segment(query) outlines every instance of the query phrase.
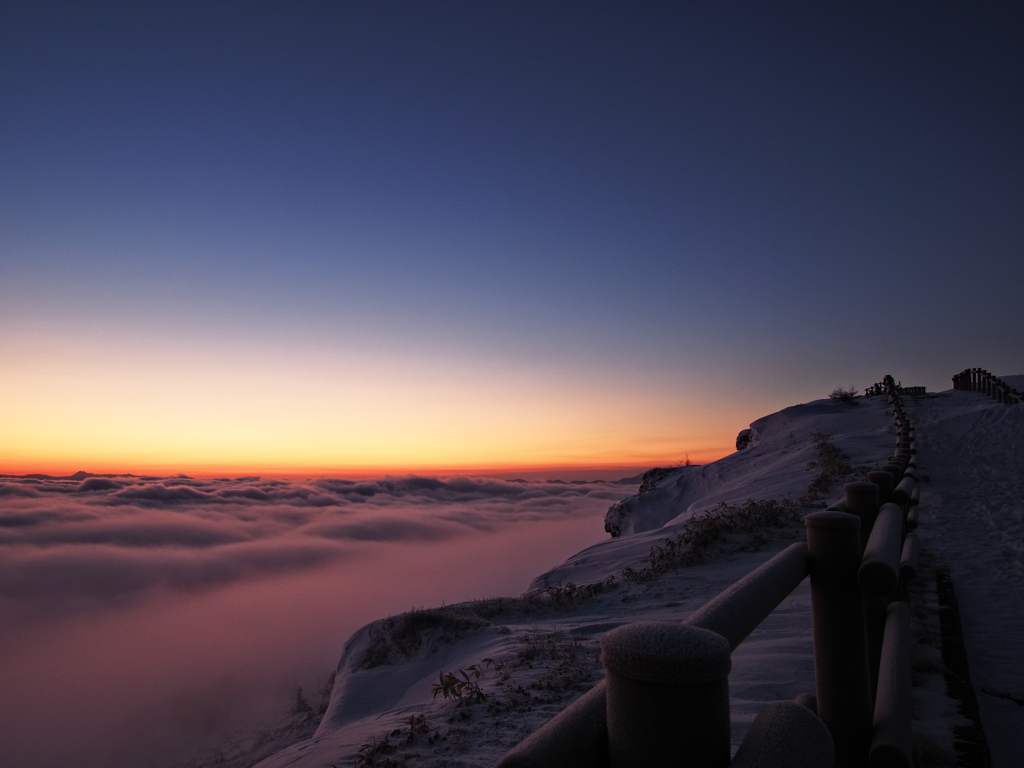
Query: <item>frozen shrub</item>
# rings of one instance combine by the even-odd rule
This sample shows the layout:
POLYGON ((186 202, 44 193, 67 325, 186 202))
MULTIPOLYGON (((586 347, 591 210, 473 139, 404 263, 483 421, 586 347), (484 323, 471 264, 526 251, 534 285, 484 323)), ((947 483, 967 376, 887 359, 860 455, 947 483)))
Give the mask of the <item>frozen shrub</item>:
POLYGON ((819 468, 819 473, 811 483, 803 499, 809 504, 819 500, 829 492, 834 484, 846 479, 854 471, 849 462, 849 457, 840 449, 831 442, 831 436, 821 432, 817 431, 810 435, 812 441, 815 445, 817 450, 817 458, 808 463, 808 469, 819 468))
POLYGON ((837 387, 831 391, 829 396, 831 399, 840 401, 849 404, 854 404, 857 394, 857 390, 852 387, 837 387))

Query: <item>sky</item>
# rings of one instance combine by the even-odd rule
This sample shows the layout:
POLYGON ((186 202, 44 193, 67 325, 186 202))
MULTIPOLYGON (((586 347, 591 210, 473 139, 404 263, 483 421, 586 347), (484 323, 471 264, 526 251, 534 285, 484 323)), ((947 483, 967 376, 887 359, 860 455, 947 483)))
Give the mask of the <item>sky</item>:
POLYGON ((570 468, 626 469, 714 459, 731 451, 737 431, 780 407, 824 397, 836 386, 866 387, 890 373, 904 383, 948 390, 952 374, 975 365, 1002 375, 1023 373, 1024 216, 1024 12, 1014 3, 709 4, 566 2, 262 2, 15 2, 0 11, 0 474, 104 472, 361 476, 385 472, 570 472, 570 468))

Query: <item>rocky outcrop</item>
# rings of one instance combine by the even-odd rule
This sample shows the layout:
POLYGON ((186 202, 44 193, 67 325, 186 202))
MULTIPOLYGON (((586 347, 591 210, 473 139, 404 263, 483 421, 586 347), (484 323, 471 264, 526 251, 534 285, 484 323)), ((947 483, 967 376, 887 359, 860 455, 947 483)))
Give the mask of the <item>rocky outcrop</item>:
POLYGON ((630 504, 628 499, 612 505, 606 513, 604 527, 606 532, 610 534, 613 538, 621 536, 632 532, 632 517, 630 504))
POLYGON ((736 451, 742 451, 760 442, 761 436, 756 428, 757 422, 748 428, 741 430, 738 434, 736 440, 736 451))
POLYGON ((689 497, 688 489, 700 487, 703 467, 698 464, 677 467, 652 469, 643 475, 641 485, 638 493, 612 506, 605 515, 605 529, 613 538, 659 527, 678 514, 677 502, 681 496, 689 497))
POLYGON ((753 434, 752 429, 748 428, 740 431, 737 436, 736 441, 736 450, 740 451, 746 448, 751 442, 753 438, 753 434))
POLYGON ((648 493, 658 487, 658 485, 675 471, 678 467, 659 467, 646 471, 641 477, 641 482, 638 493, 640 494, 648 493))

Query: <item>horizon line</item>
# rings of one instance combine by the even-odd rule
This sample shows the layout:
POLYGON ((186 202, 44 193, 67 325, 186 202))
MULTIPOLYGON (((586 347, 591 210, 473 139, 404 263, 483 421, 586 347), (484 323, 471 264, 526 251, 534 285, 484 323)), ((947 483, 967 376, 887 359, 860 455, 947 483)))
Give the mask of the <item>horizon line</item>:
MULTIPOLYGON (((73 469, 66 463, 41 467, 17 466, 0 466, 0 476, 15 477, 45 476, 55 478, 68 478, 80 473, 95 476, 125 476, 170 478, 182 476, 199 479, 254 477, 297 480, 324 477, 366 479, 393 476, 474 476, 507 479, 582 479, 588 477, 606 480, 632 478, 654 468, 683 466, 687 463, 676 460, 669 462, 592 462, 548 464, 538 463, 438 466, 395 465, 327 466, 205 465, 147 464, 132 468, 103 466, 87 468, 88 462, 82 462, 73 469)), ((690 465, 704 465, 723 457, 710 455, 702 460, 688 460, 690 465)))

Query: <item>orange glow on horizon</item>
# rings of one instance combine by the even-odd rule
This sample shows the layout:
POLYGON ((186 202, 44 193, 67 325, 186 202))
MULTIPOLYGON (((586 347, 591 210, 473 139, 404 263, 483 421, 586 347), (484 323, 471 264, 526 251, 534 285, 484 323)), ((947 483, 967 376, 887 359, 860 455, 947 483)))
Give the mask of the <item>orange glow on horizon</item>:
POLYGON ((215 463, 173 462, 144 463, 127 460, 77 460, 29 461, 0 457, 0 475, 29 475, 36 474, 65 477, 81 471, 96 475, 125 475, 170 477, 182 475, 198 478, 255 476, 271 478, 301 479, 313 477, 331 477, 362 479, 409 475, 445 477, 457 475, 533 479, 547 478, 558 479, 590 477, 609 479, 632 476, 656 467, 682 465, 687 459, 693 464, 707 464, 725 456, 732 451, 708 449, 701 451, 684 452, 685 459, 679 460, 679 453, 647 460, 633 456, 618 461, 533 463, 527 462, 444 464, 418 463, 414 464, 290 465, 285 463, 243 464, 228 461, 215 463))
POLYGON ((96 474, 303 477, 378 477, 388 474, 576 475, 587 472, 635 474, 651 467, 708 462, 732 452, 732 437, 747 424, 735 415, 736 404, 706 391, 687 399, 678 382, 649 377, 620 384, 615 378, 512 366, 500 362, 352 353, 342 364, 320 355, 278 349, 277 363, 268 366, 256 352, 136 348, 108 359, 63 340, 41 339, 9 345, 13 353, 0 381, 0 473, 66 476, 81 470, 96 474))

